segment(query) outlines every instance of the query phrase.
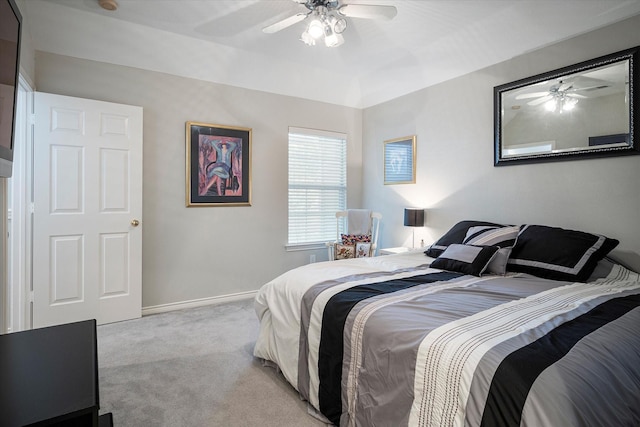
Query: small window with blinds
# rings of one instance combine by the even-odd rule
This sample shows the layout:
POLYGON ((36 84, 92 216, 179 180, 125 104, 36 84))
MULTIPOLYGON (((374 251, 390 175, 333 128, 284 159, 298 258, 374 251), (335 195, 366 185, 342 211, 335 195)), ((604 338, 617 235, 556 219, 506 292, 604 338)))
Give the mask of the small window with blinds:
POLYGON ((347 178, 346 173, 346 135, 341 133, 289 127, 288 156, 288 246, 299 246, 326 242, 336 239, 336 221, 335 212, 346 209, 347 178))

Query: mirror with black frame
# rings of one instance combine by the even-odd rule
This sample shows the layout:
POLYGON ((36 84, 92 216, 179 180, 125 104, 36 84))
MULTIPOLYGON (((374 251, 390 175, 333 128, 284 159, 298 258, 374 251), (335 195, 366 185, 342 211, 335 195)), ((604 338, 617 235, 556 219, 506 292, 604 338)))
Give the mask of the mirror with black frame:
POLYGON ((637 105, 638 96, 634 88, 638 81, 637 56, 639 47, 620 52, 503 85, 494 88, 494 128, 495 134, 494 165, 499 166, 515 164, 634 154, 640 154, 634 131, 638 116, 637 105))

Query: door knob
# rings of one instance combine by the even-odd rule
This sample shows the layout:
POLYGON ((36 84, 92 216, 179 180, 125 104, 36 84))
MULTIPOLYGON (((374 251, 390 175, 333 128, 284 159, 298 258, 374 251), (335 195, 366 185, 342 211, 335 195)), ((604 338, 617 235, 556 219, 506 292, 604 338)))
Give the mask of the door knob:
POLYGON ((131 224, 133 227, 137 227, 139 225, 139 221, 137 219, 133 219, 131 222, 131 224))

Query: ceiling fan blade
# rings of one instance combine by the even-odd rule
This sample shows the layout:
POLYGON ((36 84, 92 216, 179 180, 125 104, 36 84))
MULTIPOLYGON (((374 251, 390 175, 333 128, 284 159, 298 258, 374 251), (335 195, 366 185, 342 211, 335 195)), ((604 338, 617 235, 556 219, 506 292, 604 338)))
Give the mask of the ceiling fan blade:
POLYGON ((572 88, 573 86, 573 82, 569 83, 561 82, 560 86, 558 88, 558 92, 564 92, 572 88))
POLYGON ((591 91, 599 89, 603 89, 611 86, 604 84, 602 85, 595 86, 580 88, 575 88, 571 90, 573 91, 591 91))
POLYGON ((574 93, 570 93, 565 95, 568 97, 578 98, 585 99, 589 97, 580 94, 574 93))
POLYGON ((543 92, 538 92, 518 95, 514 98, 518 100, 544 96, 548 95, 550 93, 547 91, 543 92))
POLYGON ((277 32, 297 23, 305 19, 309 14, 299 13, 268 26, 263 28, 262 30, 264 33, 271 34, 277 32))
POLYGON ((397 10, 395 6, 379 5, 353 4, 345 4, 338 8, 338 12, 343 16, 355 18, 374 19, 381 19, 390 20, 396 16, 397 10))
POLYGON ((526 105, 535 106, 542 104, 547 101, 553 99, 553 96, 549 95, 529 102, 526 105))

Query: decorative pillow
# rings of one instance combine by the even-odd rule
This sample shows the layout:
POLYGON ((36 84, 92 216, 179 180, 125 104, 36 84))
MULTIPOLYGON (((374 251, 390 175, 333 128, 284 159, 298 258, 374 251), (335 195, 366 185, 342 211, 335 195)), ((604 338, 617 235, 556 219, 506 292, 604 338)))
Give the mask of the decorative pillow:
POLYGON ((481 245, 488 246, 497 246, 501 248, 511 247, 515 245, 520 230, 520 226, 506 226, 502 227, 486 226, 473 226, 468 229, 463 244, 481 245))
POLYGON ((483 226, 476 226, 469 228, 463 244, 498 246, 500 248, 489 265, 487 271, 494 274, 505 275, 508 261, 512 248, 516 242, 517 237, 520 230, 520 226, 507 226, 503 227, 483 226))
POLYGON ((434 268, 462 273, 477 276, 481 276, 487 268, 499 249, 497 246, 481 246, 458 244, 450 244, 437 259, 432 262, 430 266, 434 268))
POLYGON ((487 272, 499 275, 505 275, 507 271, 507 266, 508 260, 512 251, 512 247, 508 247, 498 249, 498 250, 493 258, 490 262, 486 271, 487 272))
POLYGON ((335 258, 336 260, 343 259, 355 258, 355 245, 348 245, 336 243, 334 248, 335 258))
POLYGON ((444 235, 424 252, 428 257, 436 258, 451 244, 461 244, 465 239, 468 229, 475 226, 486 226, 503 227, 503 225, 484 221, 466 220, 456 224, 444 235))
POLYGON ((550 279, 583 282, 587 281, 594 270, 598 262, 619 244, 618 240, 584 232, 539 225, 524 225, 520 232, 507 264, 508 271, 522 272, 550 279))
POLYGON ((599 279, 608 277, 611 273, 614 267, 617 263, 609 258, 606 257, 598 262, 594 270, 587 281, 587 282, 591 282, 599 279))
POLYGON ((371 241, 371 235, 369 234, 364 235, 348 234, 341 234, 341 239, 343 244, 349 245, 353 245, 356 243, 361 242, 370 243, 371 241))
POLYGON ((355 244, 355 256, 356 258, 369 257, 371 256, 371 243, 370 243, 359 242, 355 244))

